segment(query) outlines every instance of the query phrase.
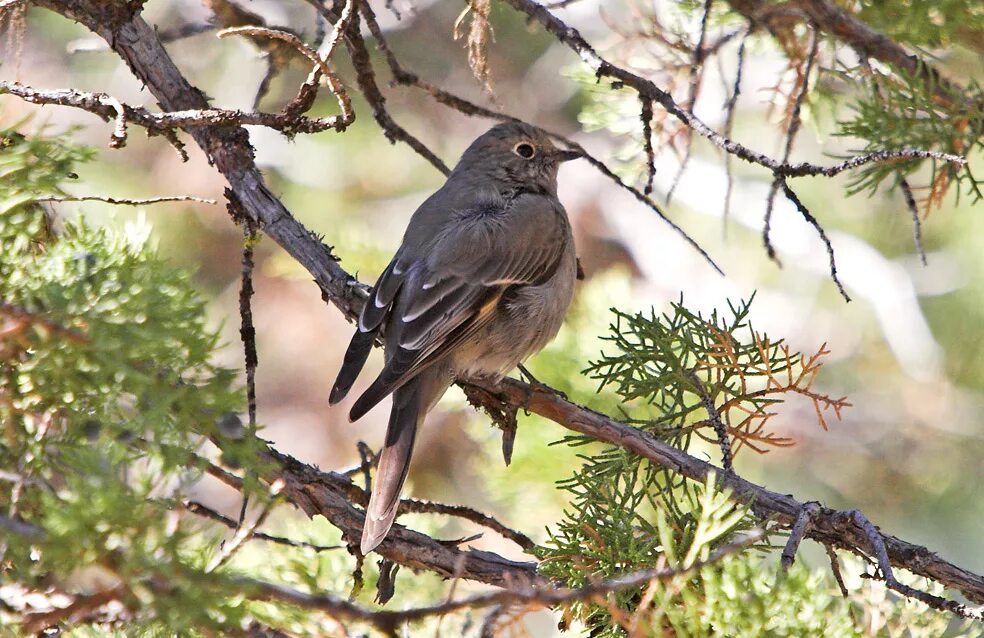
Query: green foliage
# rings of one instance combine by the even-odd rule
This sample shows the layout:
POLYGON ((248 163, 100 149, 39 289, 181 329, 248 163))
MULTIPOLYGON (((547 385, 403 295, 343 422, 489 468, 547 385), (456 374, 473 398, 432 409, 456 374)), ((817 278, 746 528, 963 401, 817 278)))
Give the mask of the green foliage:
MULTIPOLYGON (((585 585, 595 579, 642 569, 667 567, 675 569, 685 569, 707 559, 712 548, 728 540, 735 530, 750 527, 751 520, 746 509, 735 505, 726 494, 715 490, 713 476, 704 486, 686 491, 681 500, 670 503, 665 497, 675 493, 672 489, 659 489, 666 484, 659 481, 645 482, 639 465, 651 466, 625 452, 611 450, 607 455, 587 457, 585 466, 561 486, 573 496, 571 507, 545 546, 538 549, 542 573, 575 587, 585 585)), ((576 602, 571 611, 591 630, 592 636, 621 636, 623 630, 614 620, 611 607, 576 602)), ((630 613, 635 611, 643 595, 643 587, 617 593, 608 600, 610 605, 630 613)), ((687 586, 686 597, 695 592, 687 586)))
MULTIPOLYGON (((644 569, 673 569, 678 574, 604 598, 572 605, 565 616, 582 624, 591 637, 635 635, 726 636, 883 635, 936 636, 949 621, 947 615, 923 611, 916 621, 899 600, 872 624, 870 618, 861 620, 874 603, 858 583, 849 601, 841 598, 826 567, 808 570, 800 559, 786 575, 780 572, 778 556, 769 549, 782 539, 772 530, 759 545, 707 562, 717 548, 739 542, 741 534, 762 524, 745 505, 734 502, 727 491, 718 490, 713 475, 702 485, 695 485, 619 447, 609 446, 597 453, 582 455, 583 465, 558 485, 571 500, 562 520, 551 527, 548 541, 537 549, 541 573, 573 587, 644 569)), ((686 450, 708 425, 707 409, 700 396, 707 395, 728 426, 735 446, 786 445, 788 440, 768 432, 765 427, 777 403, 795 394, 813 400, 822 425, 826 408, 836 411, 848 404, 842 399, 831 399, 811 389, 825 349, 808 358, 753 330, 747 320, 751 301, 731 305, 727 316, 715 312, 705 317, 676 302, 665 315, 616 313, 608 341, 616 347, 591 364, 587 372, 621 397, 628 421, 657 437, 686 450)), ((590 441, 583 437, 567 437, 568 444, 579 447, 590 441)))
POLYGON ((51 234, 48 220, 39 205, 33 202, 38 196, 63 194, 59 186, 64 179, 74 177, 71 171, 74 163, 91 159, 93 153, 88 149, 53 143, 40 136, 28 138, 15 131, 20 122, 8 129, 0 129, 0 213, 0 244, 4 252, 4 259, 0 259, 0 282, 5 281, 15 266, 13 256, 24 254, 40 249, 51 234))
MULTIPOLYGON (((233 372, 210 363, 217 337, 205 327, 204 306, 191 285, 189 274, 170 267, 145 245, 146 229, 131 225, 125 233, 91 229, 83 223, 68 222, 56 235, 36 199, 59 191, 59 182, 69 176, 73 165, 91 154, 56 140, 1 131, 4 180, 0 184, 0 231, 4 252, 0 274, 0 317, 4 328, 0 343, 0 424, 0 463, 8 483, 0 493, 2 511, 37 528, 33 535, 5 535, 3 577, 43 591, 51 581, 70 591, 88 592, 123 586, 123 598, 142 610, 131 627, 175 631, 226 626, 244 615, 241 603, 221 591, 222 578, 207 578, 202 570, 212 543, 192 517, 175 515, 188 489, 201 475, 202 462, 194 453, 221 415, 237 412, 244 403, 233 372)), ((255 457, 245 441, 230 446, 240 460, 255 457)))
MULTIPOLYGON (((893 74, 877 73, 854 81, 858 95, 853 103, 854 117, 841 122, 838 134, 866 140, 863 151, 908 148, 929 149, 964 156, 984 151, 984 89, 972 81, 962 93, 951 86, 926 81, 922 72, 913 78, 897 72, 893 74), (943 93, 948 99, 940 99, 936 93, 943 93)), ((976 201, 984 197, 981 189, 984 180, 973 175, 969 162, 963 166, 931 160, 930 190, 927 201, 937 206, 953 181, 976 201)), ((851 194, 865 190, 875 191, 882 182, 891 177, 894 187, 902 179, 918 171, 926 161, 909 161, 894 163, 876 163, 863 167, 854 174, 848 190, 851 194)))
POLYGON ((736 452, 746 445, 758 451, 764 451, 766 446, 786 446, 790 441, 769 431, 765 427, 774 414, 770 409, 787 394, 798 394, 814 402, 822 426, 827 427, 822 413, 830 408, 838 415, 847 402, 814 392, 811 388, 826 351, 823 347, 811 358, 792 351, 781 340, 773 341, 753 329, 747 319, 751 304, 751 300, 730 306, 730 317, 725 317, 715 311, 707 318, 686 308, 681 302, 670 305, 672 311, 660 317, 654 313, 631 315, 614 310, 615 320, 607 339, 617 348, 617 353, 604 354, 585 371, 601 383, 601 387, 611 386, 622 397, 627 420, 671 444, 687 448, 694 433, 713 441, 712 418, 703 403, 704 396, 711 401, 728 429, 736 452))
POLYGON ((949 47, 955 44, 970 43, 976 38, 979 46, 980 39, 984 34, 984 7, 979 3, 966 0, 908 0, 901 2, 894 0, 867 0, 859 3, 859 18, 877 30, 884 33, 896 42, 917 47, 949 47))

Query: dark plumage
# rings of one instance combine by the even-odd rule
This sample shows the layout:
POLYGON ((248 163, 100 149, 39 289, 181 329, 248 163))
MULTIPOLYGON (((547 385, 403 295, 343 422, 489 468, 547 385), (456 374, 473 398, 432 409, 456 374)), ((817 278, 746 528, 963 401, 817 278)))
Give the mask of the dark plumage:
POLYGON ((579 155, 557 149, 543 133, 524 123, 505 123, 493 128, 470 144, 444 185, 420 206, 410 220, 403 243, 371 291, 329 398, 333 404, 344 398, 358 376, 380 331, 385 336, 385 367, 377 378, 352 406, 349 418, 357 420, 392 392, 393 404, 387 434, 374 482, 361 543, 363 554, 378 546, 393 523, 408 468, 417 426, 456 376, 502 376, 556 335, 573 294, 576 262, 569 221, 556 195, 557 166, 579 155))

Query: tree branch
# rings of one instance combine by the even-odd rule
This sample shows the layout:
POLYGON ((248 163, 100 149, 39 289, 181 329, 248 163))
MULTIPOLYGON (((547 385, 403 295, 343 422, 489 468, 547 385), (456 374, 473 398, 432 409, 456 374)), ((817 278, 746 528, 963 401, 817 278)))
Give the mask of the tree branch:
POLYGON ((120 103, 117 99, 103 93, 88 93, 71 89, 39 90, 16 82, 0 81, 0 95, 7 94, 14 95, 34 104, 49 104, 74 107, 91 112, 106 121, 116 120, 111 146, 117 148, 121 146, 119 140, 123 139, 120 115, 121 111, 127 123, 135 123, 155 133, 162 133, 178 128, 189 130, 193 128, 207 126, 231 126, 254 125, 263 126, 289 134, 322 132, 329 129, 342 130, 347 126, 345 115, 326 118, 312 118, 297 114, 283 112, 279 113, 251 112, 233 109, 215 109, 203 103, 199 108, 179 109, 161 113, 150 112, 147 108, 120 103))
MULTIPOLYGON (((333 253, 292 216, 266 186, 254 163, 246 132, 237 127, 193 127, 188 130, 230 185, 227 195, 271 237, 311 273, 326 297, 349 318, 355 317, 365 300, 365 287, 340 267, 333 253)), ((691 480, 704 481, 710 472, 740 500, 749 502, 757 515, 792 527, 805 505, 791 496, 778 494, 670 446, 641 431, 570 402, 550 389, 507 379, 495 386, 476 381, 474 387, 497 401, 519 408, 524 407, 569 429, 627 449, 691 480)), ((41 0, 37 3, 78 21, 105 39, 157 98, 165 112, 209 109, 203 94, 192 86, 176 68, 151 27, 125 5, 108 7, 98 0, 41 0)), ((865 556, 876 554, 893 567, 906 569, 957 590, 974 603, 984 603, 984 578, 944 560, 927 549, 882 533, 869 524, 863 526, 858 517, 821 507, 812 518, 806 537, 865 556)), ((462 577, 515 589, 519 583, 541 584, 533 563, 518 563, 487 552, 457 550, 418 533, 396 526, 378 550, 384 558, 451 577, 460 570, 462 577)), ((268 452, 281 468, 276 472, 284 481, 284 496, 310 515, 325 514, 350 543, 356 543, 362 527, 362 514, 351 505, 343 488, 333 482, 330 474, 320 472, 272 449, 268 452)), ((704 136, 721 142, 727 151, 786 175, 787 167, 725 139, 682 110, 651 82, 612 66, 598 56, 577 33, 529 0, 509 0, 573 47, 601 74, 623 79, 654 100, 676 110, 704 136)), ((965 617, 980 618, 980 612, 949 602, 946 608, 965 617)))
POLYGON ((306 593, 278 585, 246 579, 240 580, 244 590, 252 590, 268 600, 275 600, 303 607, 323 610, 334 616, 348 620, 358 620, 372 624, 382 631, 391 633, 402 624, 422 620, 429 617, 442 616, 465 609, 476 609, 498 605, 511 604, 555 606, 596 599, 606 594, 619 592, 655 581, 663 581, 691 574, 747 547, 761 539, 762 533, 758 531, 743 536, 728 544, 716 549, 704 561, 696 561, 687 567, 642 570, 603 580, 574 589, 547 586, 533 587, 528 586, 494 591, 428 606, 396 611, 369 611, 330 595, 306 593))
POLYGON ((861 58, 872 57, 890 65, 909 75, 922 78, 928 89, 947 104, 952 102, 954 91, 964 92, 941 77, 937 71, 885 35, 880 33, 829 0, 798 0, 777 4, 767 0, 728 0, 729 6, 756 24, 764 24, 774 29, 786 24, 811 21, 825 32, 835 37, 854 49, 861 58), (796 9, 793 11, 782 11, 783 8, 796 9))
MULTIPOLYGON (((519 407, 526 407, 531 411, 571 430, 626 449, 695 482, 704 482, 710 473, 715 473, 721 486, 730 490, 736 499, 750 504, 757 516, 791 527, 795 524, 806 504, 789 495, 783 495, 716 467, 656 439, 650 435, 584 407, 573 404, 552 391, 541 387, 532 387, 512 379, 506 379, 497 386, 480 388, 495 400, 519 407)), ((926 548, 877 531, 891 565, 931 579, 959 592, 975 604, 984 604, 984 578, 945 560, 926 548)), ((858 525, 853 516, 822 506, 812 515, 806 537, 865 556, 871 556, 869 531, 858 525)), ((959 606, 959 611, 951 610, 965 617, 981 619, 981 611, 959 606)))

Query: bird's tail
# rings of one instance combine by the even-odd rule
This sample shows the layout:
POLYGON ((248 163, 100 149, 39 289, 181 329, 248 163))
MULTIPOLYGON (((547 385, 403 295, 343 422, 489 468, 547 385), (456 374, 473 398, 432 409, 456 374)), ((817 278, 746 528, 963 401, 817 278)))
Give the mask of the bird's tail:
POLYGON ((372 491, 366 515, 361 542, 361 552, 366 554, 380 544, 390 530, 397 513, 402 488, 407 476, 417 428, 429 406, 423 402, 422 391, 426 384, 422 374, 408 382, 393 393, 393 403, 384 445, 372 485, 372 491))

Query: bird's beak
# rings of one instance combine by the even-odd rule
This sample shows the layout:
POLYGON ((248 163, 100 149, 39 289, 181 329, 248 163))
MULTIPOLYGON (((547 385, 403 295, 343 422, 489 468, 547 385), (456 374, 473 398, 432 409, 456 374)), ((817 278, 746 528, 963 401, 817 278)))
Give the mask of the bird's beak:
POLYGON ((556 150, 555 156, 558 162, 564 162, 581 158, 583 157, 583 153, 579 151, 571 150, 556 150))

